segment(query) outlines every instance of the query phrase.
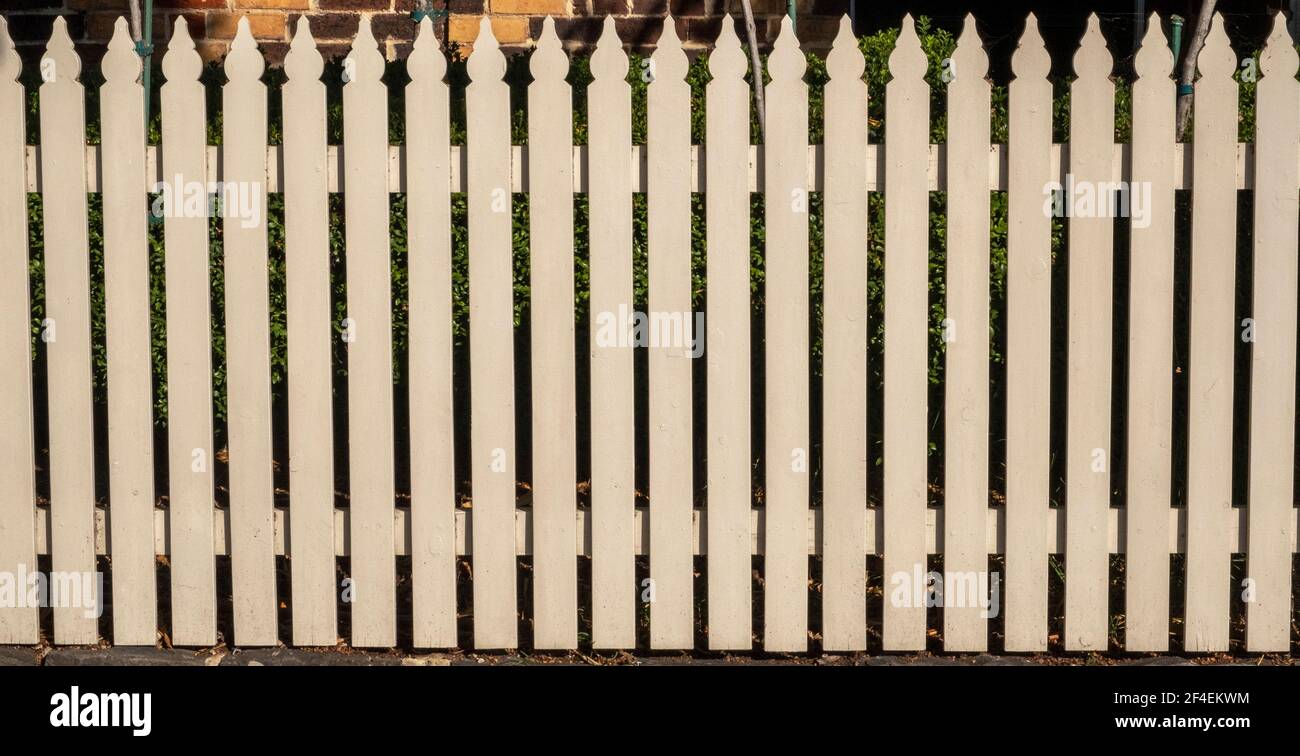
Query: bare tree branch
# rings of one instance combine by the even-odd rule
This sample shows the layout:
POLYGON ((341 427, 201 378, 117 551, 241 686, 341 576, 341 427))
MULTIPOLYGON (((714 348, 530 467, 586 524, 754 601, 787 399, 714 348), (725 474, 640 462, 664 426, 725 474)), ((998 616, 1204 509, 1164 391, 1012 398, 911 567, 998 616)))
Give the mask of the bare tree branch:
POLYGON ((132 35, 137 42, 143 41, 142 13, 141 9, 140 0, 130 0, 129 4, 130 10, 130 20, 132 35))
POLYGON ((741 0, 745 19, 746 31, 753 73, 753 83, 754 102, 760 129, 761 140, 766 144, 765 117, 765 109, 763 93, 763 69, 759 55, 754 18, 750 0, 741 0))
POLYGON ((1184 53, 1178 78, 1179 92, 1177 99, 1177 133, 1180 140, 1184 137, 1191 114, 1192 94, 1181 91, 1193 83, 1195 77, 1197 60, 1209 31, 1217 0, 1202 0, 1200 10, 1196 19, 1195 32, 1189 40, 1184 53))

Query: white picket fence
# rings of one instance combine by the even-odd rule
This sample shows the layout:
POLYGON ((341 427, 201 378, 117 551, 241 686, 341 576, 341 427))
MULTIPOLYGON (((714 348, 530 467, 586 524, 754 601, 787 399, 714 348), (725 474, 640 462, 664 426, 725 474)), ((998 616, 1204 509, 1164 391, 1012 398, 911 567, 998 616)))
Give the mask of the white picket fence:
MULTIPOLYGON (((184 647, 217 643, 216 555, 232 558, 234 645, 277 644, 276 554, 290 555, 294 645, 334 645, 338 638, 336 556, 351 557, 351 644, 384 648, 397 642, 396 556, 411 556, 414 646, 457 646, 457 557, 472 554, 474 647, 517 648, 517 556, 532 555, 533 648, 579 647, 578 556, 591 557, 591 646, 633 648, 648 586, 637 581, 635 558, 649 554, 649 646, 690 649, 703 619, 710 649, 753 648, 753 555, 762 554, 762 648, 795 653, 808 649, 810 554, 821 559, 821 647, 838 652, 868 648, 867 555, 883 554, 883 650, 924 649, 928 635, 925 603, 894 600, 890 575, 924 573, 928 554, 941 553, 948 574, 986 574, 991 554, 1006 555, 1001 592, 1005 651, 1047 649, 1049 554, 1065 555, 1065 649, 1106 650, 1111 610, 1124 613, 1126 650, 1159 651, 1170 647, 1170 553, 1186 552, 1185 649, 1228 650, 1231 593, 1247 589, 1246 648, 1287 652, 1292 628, 1300 96, 1296 51, 1280 15, 1260 58, 1254 145, 1238 145, 1236 63, 1218 17, 1201 58, 1192 143, 1174 141, 1172 57, 1154 17, 1136 60, 1131 144, 1115 144, 1112 63, 1094 16, 1074 61, 1068 146, 1053 144, 1049 58, 1032 16, 1013 59, 1009 145, 990 145, 988 60, 968 19, 948 88, 949 143, 930 145, 926 61, 909 17, 890 60, 884 144, 868 144, 864 61, 846 20, 828 58, 824 144, 809 146, 805 61, 787 19, 768 64, 766 145, 750 146, 746 57, 728 19, 709 62, 706 144, 691 146, 686 56, 669 20, 653 58, 647 145, 632 146, 628 61, 609 18, 591 62, 588 145, 573 147, 567 59, 549 22, 531 60, 527 148, 512 147, 505 60, 485 19, 468 64, 468 146, 450 147, 446 60, 426 19, 408 63, 406 146, 389 146, 383 58, 365 21, 347 63, 342 150, 327 144, 323 62, 303 22, 285 62, 284 147, 268 147, 264 63, 244 21, 225 61, 223 145, 208 147, 201 61, 181 19, 163 60, 161 148, 145 146, 139 61, 122 22, 103 62, 102 145, 87 148, 80 64, 62 20, 56 23, 42 69, 39 148, 26 147, 20 64, 0 24, 0 572, 16 574, 49 553, 53 572, 94 572, 97 554, 111 554, 113 642, 152 645, 157 638, 156 554, 171 560, 171 642, 184 647), (207 218, 166 217, 167 449, 152 448, 146 193, 177 180, 236 183, 286 195, 290 507, 274 507, 266 223, 224 222, 230 507, 215 507, 207 218), (648 194, 649 310, 691 311, 691 192, 704 192, 707 216, 707 448, 692 448, 692 363, 676 348, 649 349, 649 509, 635 505, 634 351, 623 346, 591 346, 591 508, 577 507, 575 355, 573 193, 589 194, 591 313, 632 309, 633 193, 648 194), (1073 217, 1069 224, 1068 395, 1050 394, 1051 240, 1043 187, 1065 179, 1150 185, 1150 224, 1132 226, 1128 418, 1111 417, 1112 217, 1073 217), (946 348, 944 505, 930 507, 927 492, 928 191, 948 195, 947 318, 963 327, 946 348), (516 502, 510 192, 530 193, 534 481, 530 508, 516 502), (989 506, 989 192, 1009 193, 1006 503, 989 506), (388 194, 402 191, 409 201, 411 503, 395 507, 388 194), (453 445, 451 193, 469 193, 472 509, 456 508, 453 445), (1174 190, 1193 188, 1188 506, 1171 507, 1174 310, 1174 190), (334 506, 328 197, 346 186, 350 503, 334 506), (109 502, 95 506, 86 193, 103 193, 107 322, 109 502), (48 374, 51 505, 36 508, 26 193, 43 195, 48 374), (824 193, 824 503, 810 508, 809 450, 808 192, 824 193), (867 463, 867 195, 885 196, 884 465, 867 463), (750 192, 765 193, 765 494, 758 508, 751 491, 750 192), (1254 190, 1250 438, 1232 438, 1236 193, 1254 190), (1050 403, 1067 401, 1067 503, 1049 506, 1050 403), (1111 507, 1111 423, 1127 423, 1127 506, 1111 507), (1249 499, 1232 507, 1232 449, 1249 443, 1249 499), (1108 607, 1110 554, 1126 554, 1126 607, 1108 607), (707 555, 707 617, 696 617, 694 555, 707 555), (707 507, 694 510, 690 470, 707 453, 707 507), (156 454, 167 454, 171 485, 161 509, 153 485, 156 454), (1231 584, 1230 555, 1245 552, 1249 586, 1231 584), (867 476, 883 475, 884 504, 868 506, 867 476)), ((944 649, 975 652, 989 647, 989 618, 974 602, 942 609, 944 649)), ((0 610, 0 643, 36 643, 39 610, 10 603, 0 610)), ((53 610, 54 643, 95 643, 96 619, 64 605, 53 610)))

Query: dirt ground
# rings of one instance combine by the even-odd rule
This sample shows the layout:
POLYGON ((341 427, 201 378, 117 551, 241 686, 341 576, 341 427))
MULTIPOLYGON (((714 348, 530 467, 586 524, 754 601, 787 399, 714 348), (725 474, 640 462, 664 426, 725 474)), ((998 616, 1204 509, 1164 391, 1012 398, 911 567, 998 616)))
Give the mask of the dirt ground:
POLYGON ((37 647, 0 647, 0 666, 469 666, 520 665, 665 666, 1101 666, 1294 666, 1294 658, 1289 655, 1247 655, 1223 654, 1194 656, 1090 654, 1086 655, 936 654, 927 652, 904 654, 834 654, 800 655, 678 653, 531 653, 513 652, 491 653, 417 653, 360 651, 346 646, 331 648, 304 648, 230 649, 223 645, 203 650, 117 647, 81 647, 55 648, 45 645, 37 647))

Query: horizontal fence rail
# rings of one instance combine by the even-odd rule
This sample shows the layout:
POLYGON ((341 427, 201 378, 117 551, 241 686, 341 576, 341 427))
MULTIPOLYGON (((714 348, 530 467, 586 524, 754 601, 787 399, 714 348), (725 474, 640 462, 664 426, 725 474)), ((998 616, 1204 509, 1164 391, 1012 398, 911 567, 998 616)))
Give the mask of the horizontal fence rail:
MULTIPOLYGON (((988 554, 1005 554, 1006 518, 1002 509, 988 509, 985 540, 988 554)), ((879 555, 883 550, 883 512, 878 508, 867 509, 862 554, 879 555)), ((1108 514, 1108 554, 1126 553, 1126 509, 1112 506, 1108 514)), ((518 508, 515 513, 516 553, 521 556, 533 555, 532 534, 534 528, 532 508, 518 508)), ((394 547, 396 556, 411 556, 411 510, 397 507, 394 512, 394 547)), ((274 511, 275 554, 291 556, 291 508, 278 506, 274 511)), ((1187 517, 1185 508, 1169 509, 1169 554, 1186 553, 1187 517)), ((931 507, 926 512, 926 541, 928 554, 944 554, 942 507, 931 507)), ((1247 553, 1247 509, 1237 506, 1229 523, 1227 539, 1234 554, 1247 553)), ((455 546, 458 557, 472 554, 472 510, 458 510, 455 514, 455 546)), ((1048 516, 1047 553, 1063 554, 1065 539, 1065 509, 1053 508, 1048 516)), ((213 509, 214 554, 218 556, 230 556, 228 510, 213 509)), ((708 516, 706 508, 692 511, 692 554, 708 555, 708 516)), ((97 556, 112 554, 110 515, 104 508, 95 509, 95 547, 97 556)), ((348 509, 334 509, 334 556, 350 556, 348 509)), ((824 538, 823 512, 815 508, 807 514, 808 554, 821 557, 824 538)), ((591 557, 591 515, 586 509, 576 512, 575 555, 591 557)), ((172 531, 167 510, 154 511, 154 548, 157 555, 171 554, 169 535, 172 531)), ((634 522, 634 554, 641 556, 649 554, 648 507, 637 507, 634 522)), ((750 555, 764 554, 765 517, 763 509, 750 510, 750 555)), ((37 555, 49 555, 49 507, 38 507, 36 523, 37 555)), ((1293 528, 1291 549, 1297 551, 1296 536, 1293 528)))
MULTIPOLYGON (((947 144, 931 144, 927 156, 927 191, 948 191, 947 144)), ((390 145, 388 155, 388 190, 391 194, 408 192, 406 145, 390 145)), ((1193 150, 1189 144, 1172 145, 1173 187, 1179 190, 1192 189, 1193 150)), ((528 145, 511 146, 511 193, 531 192, 528 145)), ((1008 187, 1008 154, 1007 145, 989 145, 989 191, 1006 191, 1008 187)), ((1253 187, 1255 152, 1253 143, 1238 143, 1235 160, 1235 189, 1242 190, 1253 187)), ((645 145, 632 145, 630 155, 629 192, 646 193, 649 154, 645 145)), ((589 146, 576 144, 572 149, 573 192, 589 194, 591 188, 589 146)), ((866 150, 866 186, 869 191, 884 192, 884 145, 871 143, 866 150)), ((825 145, 808 145, 807 181, 810 191, 825 191, 825 145)), ((707 192, 707 145, 691 145, 689 178, 692 192, 707 192)), ((343 193, 345 180, 341 174, 343 146, 327 146, 325 161, 327 192, 343 193)), ((168 180, 157 146, 147 146, 145 157, 145 191, 154 192, 168 180)), ((450 146, 450 192, 466 192, 467 152, 462 146, 450 146)), ((282 146, 267 146, 267 192, 284 192, 282 146)), ((750 193, 761 192, 764 181, 764 156, 760 145, 749 145, 747 154, 748 186, 750 193)), ((1113 144, 1111 182, 1128 182, 1131 178, 1131 144, 1113 144)), ((100 145, 86 146, 87 188, 90 193, 100 193, 103 170, 100 145)), ((26 190, 31 193, 43 192, 40 169, 40 146, 27 146, 26 151, 26 190)), ((1055 181, 1064 182, 1069 174, 1069 144, 1052 144, 1049 170, 1055 181)), ((222 182, 222 146, 208 146, 205 155, 205 176, 212 182, 222 182)))
POLYGON ((99 145, 89 145, 80 60, 60 18, 41 62, 37 145, 29 145, 21 61, 0 18, 0 644, 94 644, 104 629, 87 607, 111 606, 114 644, 154 645, 165 613, 174 646, 320 645, 458 647, 467 617, 475 649, 682 649, 804 651, 916 650, 985 651, 1140 651, 1228 652, 1237 612, 1248 652, 1290 651, 1297 538, 1295 416, 1300 208, 1300 59, 1280 13, 1257 62, 1254 141, 1239 142, 1237 61, 1217 14, 1200 57, 1191 142, 1175 139, 1173 58, 1154 15, 1134 61, 1131 139, 1116 143, 1113 61, 1093 15, 1073 61, 1067 143, 1053 143, 1052 65, 1032 14, 1012 60, 1007 144, 991 143, 988 56, 969 16, 946 68, 947 141, 932 145, 928 60, 909 16, 888 61, 883 143, 868 143, 866 60, 846 18, 826 61, 824 143, 810 145, 807 64, 787 17, 768 60, 762 145, 751 145, 748 61, 729 15, 707 63, 705 144, 692 145, 689 63, 670 17, 647 65, 646 145, 633 145, 629 61, 609 17, 589 65, 587 144, 574 146, 570 65, 549 19, 529 63, 526 146, 514 145, 506 61, 485 17, 466 67, 466 145, 451 145, 448 60, 426 18, 407 62, 405 113, 391 113, 383 59, 366 17, 343 67, 343 144, 328 145, 324 62, 302 18, 284 63, 283 145, 269 145, 266 66, 244 18, 224 63, 221 146, 210 145, 201 59, 181 17, 162 60, 161 146, 146 145, 140 60, 122 19, 102 63, 99 145), (991 374, 991 192, 1006 192, 1005 378, 991 374), (90 202, 101 205, 107 403, 103 434, 94 404, 90 202), (527 193, 529 338, 517 337, 514 194, 527 193), (578 332, 575 194, 585 194, 590 334, 578 332), (273 411, 271 299, 285 312, 287 417, 273 411), (632 324, 634 225, 644 224, 648 346, 632 324), (148 210, 163 194, 163 301, 151 301, 148 210), (694 312, 694 217, 703 213, 705 312, 694 312), (217 339, 224 355, 226 449, 214 448, 217 339), (399 275, 407 336, 404 393, 393 383, 399 275), (73 576, 96 576, 78 596, 28 594, 43 567, 53 587, 73 576), (812 292, 811 195, 821 206, 823 289, 812 292), (165 375, 151 364, 151 314, 165 307, 165 375), (41 196, 41 268, 29 258, 29 194, 41 196), (1188 256, 1176 251, 1176 192, 1189 190, 1188 256), (762 307, 753 298, 752 222, 762 222, 762 307), (409 496, 398 496, 399 428, 409 428, 409 496), (944 249, 933 249, 931 193, 945 192, 944 249), (284 239, 268 239, 268 195, 284 195, 284 239), (931 262, 942 252, 942 323, 932 322, 931 262), (342 260, 332 260, 332 194, 342 195, 342 260), (407 239, 390 233, 394 193, 407 201, 407 239), (453 272, 453 231, 465 231, 469 253, 463 276, 453 272), (1238 281, 1238 231, 1249 231, 1250 280, 1238 281), (468 459, 470 498, 458 504, 457 448, 468 459), (155 381, 166 386, 167 427, 154 428, 155 381), (942 380, 931 386, 934 328, 942 329, 942 380), (334 277, 346 277, 346 317, 335 323, 334 277), (530 443, 532 480, 518 480, 516 453, 530 443), (405 117, 406 144, 388 144, 389 118, 405 117), (268 267, 285 260, 284 291, 272 291, 268 267), (933 402, 942 406, 942 443, 931 445, 933 402), (1185 461, 1185 506, 1174 506, 1174 479, 1185 461), (452 229, 455 194, 465 194, 464 229, 452 229), (1005 408, 1005 449, 993 450, 995 420, 1005 408), (287 492, 277 482, 279 447, 287 448, 287 492), (226 204, 218 227, 207 216, 212 193, 226 204), (97 500, 97 464, 107 471, 107 504, 97 500), (1111 445, 1120 436, 1127 454, 1120 479, 1111 445), (989 462, 1005 467, 1005 489, 994 491, 989 462), (1249 317, 1237 313, 1238 284, 1250 291, 1249 317), (223 254, 217 270, 208 254, 217 227, 223 254), (453 327, 469 330, 459 365, 453 327), (1175 381, 1186 381, 1186 407, 1175 408, 1175 381), (1238 191, 1250 192, 1250 216, 1238 212, 1238 191), (333 364, 341 338, 346 386, 333 364), (577 477, 589 441, 590 480, 577 477), (879 221, 884 252, 869 254, 879 221))

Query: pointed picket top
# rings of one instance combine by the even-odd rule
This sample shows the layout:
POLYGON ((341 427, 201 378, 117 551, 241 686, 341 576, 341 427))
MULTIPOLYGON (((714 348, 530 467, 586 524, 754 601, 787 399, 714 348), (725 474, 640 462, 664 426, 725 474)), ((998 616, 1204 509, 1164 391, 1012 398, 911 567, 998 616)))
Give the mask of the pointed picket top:
POLYGON ((748 62, 735 29, 735 22, 729 13, 724 15, 721 30, 715 42, 715 47, 708 60, 709 70, 712 77, 719 80, 734 80, 743 78, 748 68, 748 62))
POLYGON ((684 82, 689 63, 676 30, 675 20, 670 14, 664 19, 662 32, 656 44, 656 48, 651 57, 653 77, 652 83, 659 80, 684 82))
POLYGON ((1094 13, 1090 13, 1080 45, 1073 58, 1073 65, 1076 76, 1080 79, 1088 79, 1096 77, 1108 78, 1112 68, 1112 60, 1101 31, 1098 16, 1094 13))
POLYGON ((1300 60, 1295 47, 1296 43, 1288 31, 1285 17, 1280 11, 1274 14, 1273 26, 1264 48, 1260 54, 1259 63, 1260 72, 1264 75, 1261 86, 1268 81, 1268 77, 1274 75, 1294 85, 1294 79, 1300 60))
POLYGON ((979 34, 975 17, 968 12, 952 58, 956 76, 950 81, 950 85, 958 81, 983 81, 988 75, 988 57, 979 34))
POLYGON ((590 65, 594 81, 624 81, 628 72, 629 62, 617 32, 615 19, 611 16, 606 14, 601 34, 591 58, 590 65))
POLYGON ((1232 76, 1236 72, 1237 59, 1224 28, 1224 23, 1221 14, 1215 13, 1209 30, 1197 61, 1197 68, 1202 77, 1224 78, 1232 76))
POLYGON ((440 43, 434 31, 432 19, 427 16, 420 21, 417 35, 413 43, 412 51, 408 59, 408 74, 412 81, 423 81, 427 78, 435 82, 441 82, 445 77, 447 65, 440 43))
POLYGON ((768 62, 769 74, 774 81, 792 81, 801 80, 806 70, 806 60, 800 48, 790 15, 782 16, 781 26, 768 62))
POLYGON ((861 79, 865 71, 865 59, 858 45, 857 38, 853 31, 852 21, 848 15, 844 15, 841 19, 839 31, 833 42, 826 60, 827 70, 832 81, 843 79, 861 79))
POLYGON ((553 17, 547 16, 543 23, 542 31, 537 41, 537 48, 529 60, 530 72, 535 80, 564 81, 569 69, 569 61, 556 32, 553 17))
POLYGON ((4 17, 0 17, 0 82, 6 82, 17 81, 21 73, 21 60, 14 43, 8 32, 7 21, 4 17))
POLYGON ((1018 42, 1018 46, 1012 57, 1012 71, 1017 79, 1045 79, 1051 70, 1051 61, 1039 29, 1039 23, 1034 13, 1029 13, 1026 19, 1025 28, 1018 42))
POLYGON ((245 16, 240 18, 236 35, 230 46, 224 65, 224 70, 229 81, 254 81, 260 79, 266 66, 250 30, 248 18, 245 16))
POLYGON ((907 79, 918 80, 923 78, 927 67, 927 59, 921 47, 919 38, 916 32, 914 21, 910 14, 906 14, 903 18, 896 44, 888 59, 888 67, 893 80, 902 80, 907 79))
POLYGON ((479 34, 473 44, 473 51, 470 55, 467 64, 467 72, 472 83, 487 82, 502 82, 506 71, 506 61, 491 27, 489 17, 485 16, 481 18, 479 34))
POLYGON ((383 77, 385 66, 385 59, 373 34, 369 16, 362 16, 358 30, 345 62, 351 69, 344 85, 349 85, 355 82, 378 82, 383 77))
POLYGON ((284 69, 290 82, 299 81, 316 82, 320 80, 324 69, 324 62, 310 29, 308 19, 305 15, 299 17, 291 44, 284 61, 284 69))
POLYGON ((1162 30, 1159 17, 1152 12, 1147 19, 1147 29, 1135 58, 1135 70, 1139 78, 1149 78, 1170 77, 1174 63, 1173 56, 1162 30))
POLYGON ((43 78, 49 70, 51 78, 44 79, 46 84, 68 81, 76 81, 81 71, 81 61, 75 50, 74 44, 68 32, 65 18, 60 16, 55 19, 51 35, 41 62, 43 78))
POLYGON ((173 33, 167 45, 167 50, 162 59, 162 69, 167 82, 196 81, 201 73, 203 64, 190 33, 184 16, 178 15, 175 20, 173 33))
POLYGON ((135 43, 130 33, 128 23, 125 18, 119 17, 115 24, 115 30, 103 59, 102 68, 106 83, 136 83, 142 69, 141 59, 135 48, 135 43))

